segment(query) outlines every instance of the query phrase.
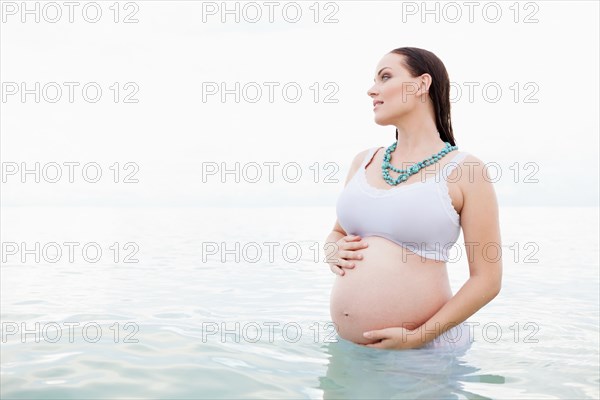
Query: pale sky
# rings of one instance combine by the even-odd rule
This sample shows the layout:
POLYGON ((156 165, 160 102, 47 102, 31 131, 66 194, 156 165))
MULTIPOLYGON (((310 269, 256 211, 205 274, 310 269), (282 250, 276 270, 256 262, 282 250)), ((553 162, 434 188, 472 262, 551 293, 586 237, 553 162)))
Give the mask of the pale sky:
MULTIPOLYGON (((62 16, 55 24, 56 9, 39 9, 40 23, 35 23, 35 15, 22 15, 21 2, 3 2, 0 47, 0 79, 2 83, 0 156, 3 164, 2 205, 49 205, 324 206, 335 206, 353 156, 366 148, 391 145, 394 140, 394 127, 374 124, 371 100, 367 95, 379 59, 393 48, 409 46, 431 50, 444 62, 453 83, 452 121, 458 150, 469 152, 486 162, 498 162, 503 174, 495 186, 500 206, 598 206, 599 97, 598 2, 551 1, 521 2, 477 2, 469 22, 469 8, 462 3, 427 2, 433 13, 423 14, 422 2, 358 1, 313 2, 278 2, 271 24, 265 2, 256 2, 263 16, 255 23, 243 20, 255 17, 257 8, 238 1, 240 22, 231 14, 221 23, 221 2, 169 1, 135 1, 127 9, 122 1, 117 24, 111 2, 100 2, 102 14, 98 23, 85 22, 81 7, 73 11, 74 23, 68 21, 68 8, 62 7, 62 16), (230 174, 225 184, 212 176, 203 184, 201 170, 211 162, 231 168, 239 161, 253 177, 252 165, 260 165, 263 176, 259 183, 235 182, 230 174), (34 168, 36 161, 52 180, 58 163, 63 175, 58 183, 36 182, 32 173, 21 183, 20 168, 34 168), (88 183, 81 176, 81 165, 99 166, 103 174, 97 183, 88 183), (303 177, 296 183, 285 182, 280 168, 299 164, 303 177), (96 104, 84 99, 81 88, 91 82, 90 97, 99 86, 103 93, 96 104), (220 84, 233 93, 237 82, 245 90, 238 103, 232 93, 221 102, 220 84), (36 104, 33 93, 21 100, 21 82, 34 93, 35 82, 40 82, 40 102, 36 104), (285 5, 289 21, 298 7, 302 13, 298 23, 287 22, 281 12, 285 5), (273 183, 267 181, 268 162, 277 162, 273 183), (68 182, 68 163, 78 163, 72 184, 68 182), (74 103, 69 102, 69 86, 63 82, 74 82, 74 103), (296 103, 285 97, 295 95, 297 87, 303 91, 296 103), (62 91, 61 99, 52 104, 58 86, 62 91), (262 98, 252 103, 257 88, 262 91, 262 98), (474 85, 473 100, 469 99, 469 81, 474 85), (140 183, 122 183, 127 175, 140 183), (211 87, 220 91, 214 95, 205 94, 211 87), (124 103, 127 94, 138 103, 124 103), (122 23, 127 16, 140 22, 122 23), (269 87, 273 87, 273 102, 269 102, 269 87), (502 94, 493 102, 497 87, 502 94), (117 86, 120 98, 114 103, 117 86)), ((86 18, 94 18, 94 10, 87 8, 86 18)))

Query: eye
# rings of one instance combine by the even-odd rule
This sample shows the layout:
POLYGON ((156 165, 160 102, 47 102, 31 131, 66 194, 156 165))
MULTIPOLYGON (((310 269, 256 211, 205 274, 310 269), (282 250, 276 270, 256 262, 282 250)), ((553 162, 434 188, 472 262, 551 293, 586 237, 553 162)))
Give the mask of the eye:
POLYGON ((381 76, 383 81, 383 78, 387 76, 387 77, 391 77, 389 74, 385 73, 381 76))

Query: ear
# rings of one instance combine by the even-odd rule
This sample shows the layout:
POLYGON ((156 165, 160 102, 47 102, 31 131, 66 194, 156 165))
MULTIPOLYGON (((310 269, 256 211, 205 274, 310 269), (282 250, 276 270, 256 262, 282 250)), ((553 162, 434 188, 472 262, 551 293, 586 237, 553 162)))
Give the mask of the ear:
POLYGON ((419 90, 417 94, 420 95, 427 95, 429 91, 429 89, 432 83, 432 78, 430 74, 426 73, 421 75, 418 79, 419 85, 419 90))

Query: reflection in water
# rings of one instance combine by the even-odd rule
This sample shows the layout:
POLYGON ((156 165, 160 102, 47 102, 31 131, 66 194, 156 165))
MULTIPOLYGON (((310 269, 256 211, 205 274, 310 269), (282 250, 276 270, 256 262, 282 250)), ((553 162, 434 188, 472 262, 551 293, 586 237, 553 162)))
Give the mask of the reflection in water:
MULTIPOLYGON (((473 374, 479 370, 459 358, 469 349, 471 343, 457 349, 439 348, 427 348, 407 350, 388 350, 365 347, 343 339, 338 336, 335 342, 322 344, 322 349, 330 356, 326 376, 319 378, 319 388, 323 393, 323 399, 356 398, 434 398, 454 399, 463 397, 483 399, 487 398, 463 390, 463 382, 471 382, 479 378, 473 374)), ((503 383, 503 377, 497 377, 496 383, 503 383)))

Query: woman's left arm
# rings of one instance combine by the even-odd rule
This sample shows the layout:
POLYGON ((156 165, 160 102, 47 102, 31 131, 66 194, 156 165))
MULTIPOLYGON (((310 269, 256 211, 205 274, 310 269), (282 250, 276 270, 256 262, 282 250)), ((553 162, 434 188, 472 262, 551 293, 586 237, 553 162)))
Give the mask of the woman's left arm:
POLYGON ((490 181, 484 163, 477 158, 471 155, 470 162, 460 164, 457 168, 462 175, 458 182, 463 194, 463 204, 460 217, 469 265, 470 277, 461 288, 443 307, 421 326, 411 331, 401 328, 389 328, 373 331, 365 337, 383 340, 366 346, 372 347, 402 349, 420 347, 455 326, 460 324, 496 297, 500 290, 502 277, 502 259, 498 204, 493 185, 490 181))

